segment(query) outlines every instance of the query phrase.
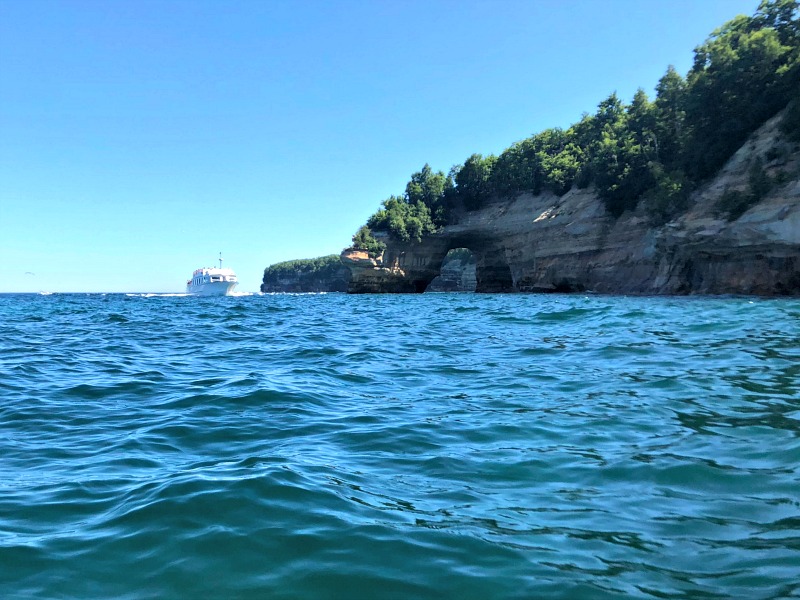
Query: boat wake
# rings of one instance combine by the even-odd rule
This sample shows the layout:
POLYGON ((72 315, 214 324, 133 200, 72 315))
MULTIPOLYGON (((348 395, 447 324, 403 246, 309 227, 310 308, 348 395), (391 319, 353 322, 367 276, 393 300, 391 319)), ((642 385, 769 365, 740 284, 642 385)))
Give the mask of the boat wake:
MULTIPOLYGON (((126 293, 125 296, 130 297, 150 298, 157 297, 209 297, 199 294, 182 292, 180 293, 126 293)), ((226 295, 229 297, 240 297, 261 296, 265 295, 261 292, 232 292, 226 295)))
POLYGON ((193 294, 185 293, 127 293, 126 296, 131 297, 143 297, 147 298, 154 297, 181 297, 190 296, 193 294))

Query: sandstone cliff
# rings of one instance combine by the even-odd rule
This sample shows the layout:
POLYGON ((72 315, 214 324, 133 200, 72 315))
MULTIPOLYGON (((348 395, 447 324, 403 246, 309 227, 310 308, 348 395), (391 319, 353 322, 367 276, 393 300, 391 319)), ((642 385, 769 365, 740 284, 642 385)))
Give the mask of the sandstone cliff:
POLYGON ((417 243, 402 243, 383 237, 388 248, 377 259, 355 250, 344 250, 341 261, 352 271, 349 293, 422 292, 438 274, 449 249, 466 247, 476 256, 476 292, 505 292, 592 291, 604 293, 660 294, 696 293, 716 294, 800 295, 800 146, 786 140, 779 131, 780 114, 755 133, 714 178, 693 193, 688 211, 663 225, 655 225, 644 205, 614 220, 592 189, 573 189, 561 197, 546 193, 535 196, 525 194, 509 199, 498 199, 482 210, 466 213, 456 222, 417 243), (764 198, 731 222, 718 206, 725 193, 747 187, 749 166, 756 160, 763 160, 766 172, 778 181, 764 198))

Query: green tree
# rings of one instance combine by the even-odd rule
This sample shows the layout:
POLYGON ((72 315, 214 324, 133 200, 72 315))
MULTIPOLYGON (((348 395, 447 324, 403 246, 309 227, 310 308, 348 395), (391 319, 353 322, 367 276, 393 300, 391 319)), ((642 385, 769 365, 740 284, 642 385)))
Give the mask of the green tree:
POLYGON ((514 144, 500 154, 493 166, 490 178, 490 187, 495 193, 505 196, 510 196, 522 192, 540 193, 542 188, 542 169, 533 138, 527 138, 514 144))
POLYGON ((546 188, 558 195, 563 195, 571 187, 578 169, 576 153, 577 148, 571 141, 569 134, 560 128, 551 128, 543 131, 533 137, 533 142, 536 149, 536 157, 541 175, 542 187, 546 188))
POLYGON ((437 228, 432 219, 430 209, 422 202, 409 203, 405 197, 393 196, 383 202, 383 207, 368 219, 367 225, 371 230, 387 232, 396 239, 406 242, 411 241, 421 241, 422 236, 435 232, 437 228))
POLYGON ((648 98, 643 89, 639 88, 635 94, 631 104, 626 110, 627 114, 627 124, 638 152, 645 162, 658 160, 656 128, 657 118, 656 107, 648 98))
POLYGON ((664 164, 673 167, 680 164, 684 148, 686 110, 686 82, 671 64, 666 73, 659 81, 656 87, 655 114, 655 138, 657 159, 664 164))
POLYGON ((694 64, 687 78, 688 86, 686 116, 690 131, 685 159, 686 170, 695 179, 703 179, 716 171, 758 126, 785 106, 796 90, 800 72, 800 28, 796 17, 797 1, 763 1, 754 17, 739 16, 715 30, 705 43, 696 48, 694 64))
POLYGON ((577 150, 576 154, 579 158, 579 168, 576 174, 576 185, 580 188, 585 188, 593 182, 594 178, 593 166, 591 159, 592 153, 597 140, 597 125, 595 122, 595 118, 587 113, 584 113, 580 121, 569 128, 568 132, 577 150))
POLYGON ((412 174, 411 179, 406 186, 405 199, 409 205, 424 204, 429 210, 432 218, 437 226, 445 225, 447 218, 447 209, 445 201, 445 191, 452 184, 442 171, 433 172, 430 166, 426 163, 420 171, 412 174))
POLYGON ((647 212, 653 222, 657 225, 665 223, 686 210, 691 187, 685 176, 681 170, 668 171, 659 163, 652 164, 654 183, 653 187, 645 193, 647 212))
POLYGON ((797 0, 762 0, 753 19, 757 29, 766 27, 774 29, 778 34, 782 44, 793 47, 797 45, 797 37, 800 31, 800 20, 797 15, 800 4, 797 0))
MULTIPOLYGON (((417 240, 445 225, 453 212, 482 207, 492 196, 511 196, 523 192, 538 194, 546 190, 561 195, 574 185, 583 188, 593 184, 612 216, 636 207, 641 198, 646 198, 648 209, 655 220, 669 219, 687 206, 691 188, 715 172, 759 125, 788 105, 781 127, 791 139, 800 140, 800 37, 799 0, 763 0, 753 17, 738 16, 713 32, 694 52, 694 64, 685 79, 671 65, 656 86, 656 99, 651 102, 643 90, 638 90, 627 107, 614 92, 600 103, 594 115, 584 114, 579 122, 566 129, 550 128, 517 142, 496 157, 474 154, 447 174, 433 172, 427 164, 411 177, 403 196, 391 196, 367 223, 374 230, 383 230, 400 240, 417 240)), ((727 194, 739 207, 754 194, 734 190, 727 194)), ((758 190, 763 182, 752 180, 750 188, 758 190)))
POLYGON ((455 183, 458 196, 467 210, 475 210, 483 206, 493 192, 490 182, 493 168, 497 161, 496 157, 492 155, 485 157, 479 154, 472 154, 465 162, 455 175, 455 183))
POLYGON ((598 138, 591 148, 592 172, 597 190, 612 215, 618 216, 626 210, 634 209, 640 198, 654 183, 651 160, 655 159, 654 111, 645 93, 641 91, 635 96, 633 105, 626 108, 614 93, 600 104, 595 119, 598 130, 598 138))
POLYGON ((364 225, 352 236, 352 247, 356 249, 368 252, 370 255, 375 256, 381 255, 385 248, 385 244, 375 239, 370 228, 366 225, 364 225))

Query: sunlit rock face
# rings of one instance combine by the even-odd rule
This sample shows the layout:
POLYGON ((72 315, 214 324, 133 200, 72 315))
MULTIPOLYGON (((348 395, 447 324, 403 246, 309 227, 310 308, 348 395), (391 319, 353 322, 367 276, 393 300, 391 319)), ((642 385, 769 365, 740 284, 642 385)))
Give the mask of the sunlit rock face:
POLYGON ((721 294, 800 295, 800 149, 796 144, 784 149, 778 163, 766 163, 767 173, 782 173, 783 182, 733 222, 720 213, 719 200, 727 190, 745 189, 750 162, 783 142, 778 132, 776 116, 752 136, 715 177, 693 193, 688 211, 666 224, 655 226, 643 206, 614 220, 592 189, 573 189, 561 197, 546 193, 535 196, 526 193, 511 199, 499 199, 478 211, 465 213, 458 222, 416 243, 400 243, 384 237, 387 247, 381 258, 371 258, 348 249, 341 257, 352 273, 349 293, 420 293, 440 272, 442 263, 450 248, 468 248, 475 257, 476 292, 587 292, 633 294, 721 294))

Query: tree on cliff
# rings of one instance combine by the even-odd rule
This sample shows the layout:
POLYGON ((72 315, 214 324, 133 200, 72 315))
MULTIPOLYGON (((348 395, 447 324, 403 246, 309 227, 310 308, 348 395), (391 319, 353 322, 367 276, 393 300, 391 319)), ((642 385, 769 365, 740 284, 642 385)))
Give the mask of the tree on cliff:
POLYGON ((349 271, 342 263, 339 255, 335 254, 317 258, 286 261, 271 265, 264 270, 261 288, 261 292, 299 292, 346 291, 349 278, 349 271))
POLYGON ((712 175, 760 124, 787 105, 800 80, 800 20, 796 19, 798 0, 762 1, 754 17, 736 17, 712 33, 706 42, 696 48, 694 63, 687 78, 686 118, 689 130, 684 163, 687 171, 696 181, 712 175))
POLYGON ((763 0, 752 17, 738 16, 713 32, 706 41, 694 50, 694 63, 685 79, 671 65, 657 84, 654 102, 640 88, 628 106, 614 93, 600 102, 594 115, 584 114, 579 122, 566 129, 550 128, 511 145, 497 157, 474 154, 452 169, 450 176, 433 172, 427 164, 410 178, 404 196, 392 196, 368 222, 369 227, 404 241, 417 240, 449 222, 452 215, 481 208, 495 198, 548 191, 561 196, 575 185, 582 188, 592 184, 611 215, 616 217, 645 199, 651 216, 662 223, 686 208, 690 190, 715 173, 753 131, 788 104, 784 127, 790 137, 800 139, 796 125, 800 120, 800 94, 800 21, 797 0, 763 0))
POLYGON ((445 202, 445 196, 447 188, 452 188, 452 181, 449 181, 442 171, 434 173, 427 162, 419 172, 412 174, 411 179, 407 185, 404 200, 410 205, 418 205, 427 207, 434 227, 444 226, 447 220, 447 212, 445 202))
POLYGON ((381 254, 385 248, 385 244, 374 237, 370 228, 366 225, 364 225, 352 236, 352 247, 358 250, 366 251, 369 254, 373 256, 377 256, 381 254))
POLYGON ((490 183, 493 167, 497 161, 496 157, 492 155, 485 157, 479 154, 472 154, 455 173, 455 183, 459 199, 468 211, 481 207, 482 199, 493 193, 490 183))
POLYGON ((686 83, 683 77, 670 65, 666 73, 659 81, 656 87, 655 116, 654 130, 656 138, 656 150, 657 160, 669 169, 677 166, 685 145, 686 117, 686 83))
POLYGON ((367 226, 372 231, 385 231, 400 241, 421 241, 422 237, 435 231, 447 222, 447 196, 453 185, 452 179, 441 171, 434 173, 427 163, 421 171, 414 173, 406 187, 405 196, 392 196, 382 203, 382 207, 368 219, 367 226))

